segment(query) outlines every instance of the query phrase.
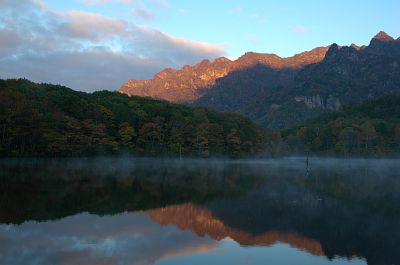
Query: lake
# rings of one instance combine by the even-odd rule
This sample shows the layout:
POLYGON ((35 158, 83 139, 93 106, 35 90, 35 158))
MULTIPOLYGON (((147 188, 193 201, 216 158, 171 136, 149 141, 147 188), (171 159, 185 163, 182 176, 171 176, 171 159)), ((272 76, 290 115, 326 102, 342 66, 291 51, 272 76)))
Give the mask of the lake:
POLYGON ((307 167, 306 158, 296 158, 257 160, 192 160, 120 158, 102 158, 73 159, 0 159, 0 264, 119 264, 158 265, 235 264, 239 265, 262 264, 286 265, 301 264, 366 264, 373 265, 400 264, 400 160, 391 159, 347 159, 310 158, 307 167))

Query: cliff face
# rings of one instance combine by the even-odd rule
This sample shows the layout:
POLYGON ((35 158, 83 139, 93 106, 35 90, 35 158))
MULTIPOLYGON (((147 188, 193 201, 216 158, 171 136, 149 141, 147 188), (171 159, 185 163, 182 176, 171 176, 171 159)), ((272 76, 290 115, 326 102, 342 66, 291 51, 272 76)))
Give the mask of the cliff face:
POLYGON ((179 70, 167 69, 157 74, 152 80, 138 81, 132 80, 122 86, 119 91, 131 95, 148 96, 173 102, 183 103, 206 107, 220 111, 238 112, 248 116, 264 127, 281 128, 293 126, 328 110, 337 110, 348 104, 359 103, 366 99, 400 92, 400 41, 391 37, 384 32, 380 32, 373 38, 368 46, 340 46, 334 44, 298 54, 292 57, 282 58, 274 54, 246 53, 235 61, 231 61, 225 58, 220 58, 212 62, 206 60, 194 66, 186 66, 179 70))
POLYGON ((193 66, 184 66, 181 70, 166 69, 156 74, 152 80, 131 80, 121 86, 119 92, 129 94, 127 95, 147 96, 159 99, 167 100, 173 102, 184 103, 191 102, 198 99, 205 94, 208 88, 212 88, 215 84, 217 79, 227 76, 231 72, 248 68, 257 65, 262 65, 274 69, 297 69, 305 65, 321 61, 323 59, 328 48, 322 47, 310 51, 298 54, 292 57, 282 58, 274 54, 248 53, 233 61, 223 57, 217 59, 212 62, 205 60, 193 66))
POLYGON ((302 66, 296 70, 282 69, 272 69, 259 65, 243 70, 233 72, 217 81, 215 86, 199 99, 194 104, 223 111, 238 112, 248 116, 264 127, 281 128, 289 127, 303 122, 320 114, 325 111, 337 110, 346 105, 359 103, 369 98, 375 98, 390 94, 400 94, 400 43, 384 33, 380 33, 373 38, 368 46, 359 47, 355 45, 341 47, 336 44, 332 44, 327 51, 323 60, 316 63, 308 64, 302 66))
POLYGON ((129 95, 145 96, 167 100, 173 102, 189 102, 197 99, 200 95, 197 91, 198 88, 213 86, 218 78, 226 76, 232 67, 233 62, 226 58, 219 58, 212 62, 205 60, 194 66, 184 66, 181 70, 166 69, 156 74, 152 80, 131 80, 124 84, 119 90, 121 93, 125 93, 129 95))

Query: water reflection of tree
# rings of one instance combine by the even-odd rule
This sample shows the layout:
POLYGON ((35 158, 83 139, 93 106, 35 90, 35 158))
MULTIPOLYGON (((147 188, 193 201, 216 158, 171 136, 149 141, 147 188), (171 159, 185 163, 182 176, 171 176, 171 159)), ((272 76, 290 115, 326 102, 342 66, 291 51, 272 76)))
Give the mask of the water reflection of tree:
POLYGON ((95 162, 87 161, 75 163, 64 160, 52 163, 11 164, 1 165, 0 182, 0 221, 4 223, 19 223, 29 220, 44 220, 55 219, 86 211, 100 215, 159 208, 171 205, 190 203, 194 208, 198 205, 210 212, 212 219, 221 222, 227 227, 255 237, 275 230, 287 235, 293 233, 320 243, 324 254, 331 259, 336 255, 347 257, 360 256, 367 258, 369 264, 395 264, 400 258, 400 230, 397 226, 400 222, 400 181, 397 168, 383 161, 376 166, 368 161, 363 164, 328 161, 322 163, 310 158, 311 174, 307 177, 303 159, 299 162, 294 161, 279 165, 258 163, 248 164, 169 160, 116 161, 106 159, 95 162))
POLYGON ((167 162, 148 160, 132 165, 122 162, 112 167, 108 159, 92 164, 76 163, 64 164, 63 160, 52 163, 29 164, 6 166, 2 165, 2 171, 0 175, 0 221, 7 223, 19 223, 29 220, 43 220, 60 218, 84 211, 100 214, 113 214, 126 211, 134 211, 160 207, 171 204, 182 203, 187 201, 201 203, 217 197, 230 196, 238 196, 263 181, 263 173, 232 165, 228 167, 220 164, 213 164, 201 163, 197 165, 195 161, 191 164, 167 161, 167 162))

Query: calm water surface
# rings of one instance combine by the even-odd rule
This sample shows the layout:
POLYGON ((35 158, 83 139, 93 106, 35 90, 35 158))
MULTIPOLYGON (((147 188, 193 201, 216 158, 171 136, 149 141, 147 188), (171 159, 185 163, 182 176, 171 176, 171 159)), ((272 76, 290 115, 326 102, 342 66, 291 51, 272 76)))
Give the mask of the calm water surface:
POLYGON ((121 264, 156 265, 236 264, 240 265, 257 264, 291 265, 296 264, 362 264, 377 265, 400 264, 400 160, 326 159, 311 158, 307 170, 304 158, 295 158, 276 160, 237 161, 221 160, 166 160, 101 158, 91 159, 30 160, 0 160, 0 264, 121 264))

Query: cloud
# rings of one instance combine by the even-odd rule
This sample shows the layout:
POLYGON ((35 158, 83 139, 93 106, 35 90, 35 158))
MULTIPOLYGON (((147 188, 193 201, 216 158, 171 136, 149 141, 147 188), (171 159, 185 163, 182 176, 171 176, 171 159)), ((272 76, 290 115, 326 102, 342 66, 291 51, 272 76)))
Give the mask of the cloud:
POLYGON ((40 8, 44 9, 47 8, 47 4, 46 4, 45 0, 33 0, 33 2, 32 0, 33 4, 40 8))
POLYGON ((0 14, 0 78, 24 77, 37 82, 47 82, 63 84, 75 89, 86 91, 92 91, 102 89, 114 90, 118 88, 129 79, 145 79, 150 78, 157 72, 167 67, 178 68, 186 64, 192 64, 206 58, 213 59, 224 54, 224 50, 214 45, 169 35, 151 27, 139 26, 123 20, 114 19, 95 13, 80 11, 57 12, 49 10, 38 1, 28 0, 15 1, 9 0, 0 0, 1 7, 0 14))
POLYGON ((103 16, 99 14, 80 11, 70 11, 62 13, 55 13, 56 20, 61 21, 62 24, 59 29, 64 33, 66 37, 78 38, 84 40, 98 42, 102 41, 106 41, 114 36, 127 37, 129 33, 127 32, 128 28, 128 23, 122 20, 113 19, 103 16))
POLYGON ((225 52, 220 48, 206 43, 190 40, 169 35, 157 30, 150 27, 144 26, 136 26, 136 33, 141 37, 136 41, 142 45, 138 46, 143 49, 138 51, 146 56, 155 55, 160 58, 167 50, 168 52, 167 56, 171 60, 183 61, 187 56, 193 56, 199 58, 204 54, 215 55, 219 54, 223 54, 225 52))
POLYGON ((0 29, 0 50, 7 50, 11 49, 16 46, 19 42, 19 37, 14 31, 7 29, 0 29))
MULTIPOLYGON (((37 82, 45 82, 66 85, 74 89, 79 89, 85 91, 90 91, 106 89, 112 90, 118 88, 124 82, 132 78, 143 79, 149 78, 152 74, 160 70, 163 64, 167 64, 170 62, 163 60, 159 61, 139 58, 134 56, 111 51, 106 49, 98 48, 99 49, 86 50, 79 52, 74 51, 70 52, 59 52, 53 53, 43 56, 39 56, 27 54, 19 57, 18 60, 9 60, 8 63, 0 66, 1 77, 25 77, 37 82)), ((1 60, 0 64, 3 64, 1 60)))
POLYGON ((137 17, 139 17, 146 20, 150 20, 154 18, 154 14, 144 9, 140 8, 136 8, 133 10, 133 14, 137 17))
POLYGON ((182 231, 174 226, 161 226, 153 221, 143 212, 138 212, 101 217, 85 213, 65 218, 61 220, 46 222, 27 222, 18 226, 6 225, 0 225, 0 256, 4 264, 128 264, 149 265, 169 257, 208 252, 214 250, 219 244, 208 237, 199 237, 188 231, 182 231))
POLYGON ((102 5, 114 3, 132 4, 137 2, 139 0, 80 0, 84 3, 88 5, 102 5))
POLYGON ((296 25, 291 25, 290 24, 289 29, 292 31, 296 33, 304 33, 308 31, 306 27, 302 25, 298 24, 294 24, 296 25))
POLYGON ((150 0, 152 3, 162 8, 167 9, 168 9, 170 5, 168 0, 150 0))

